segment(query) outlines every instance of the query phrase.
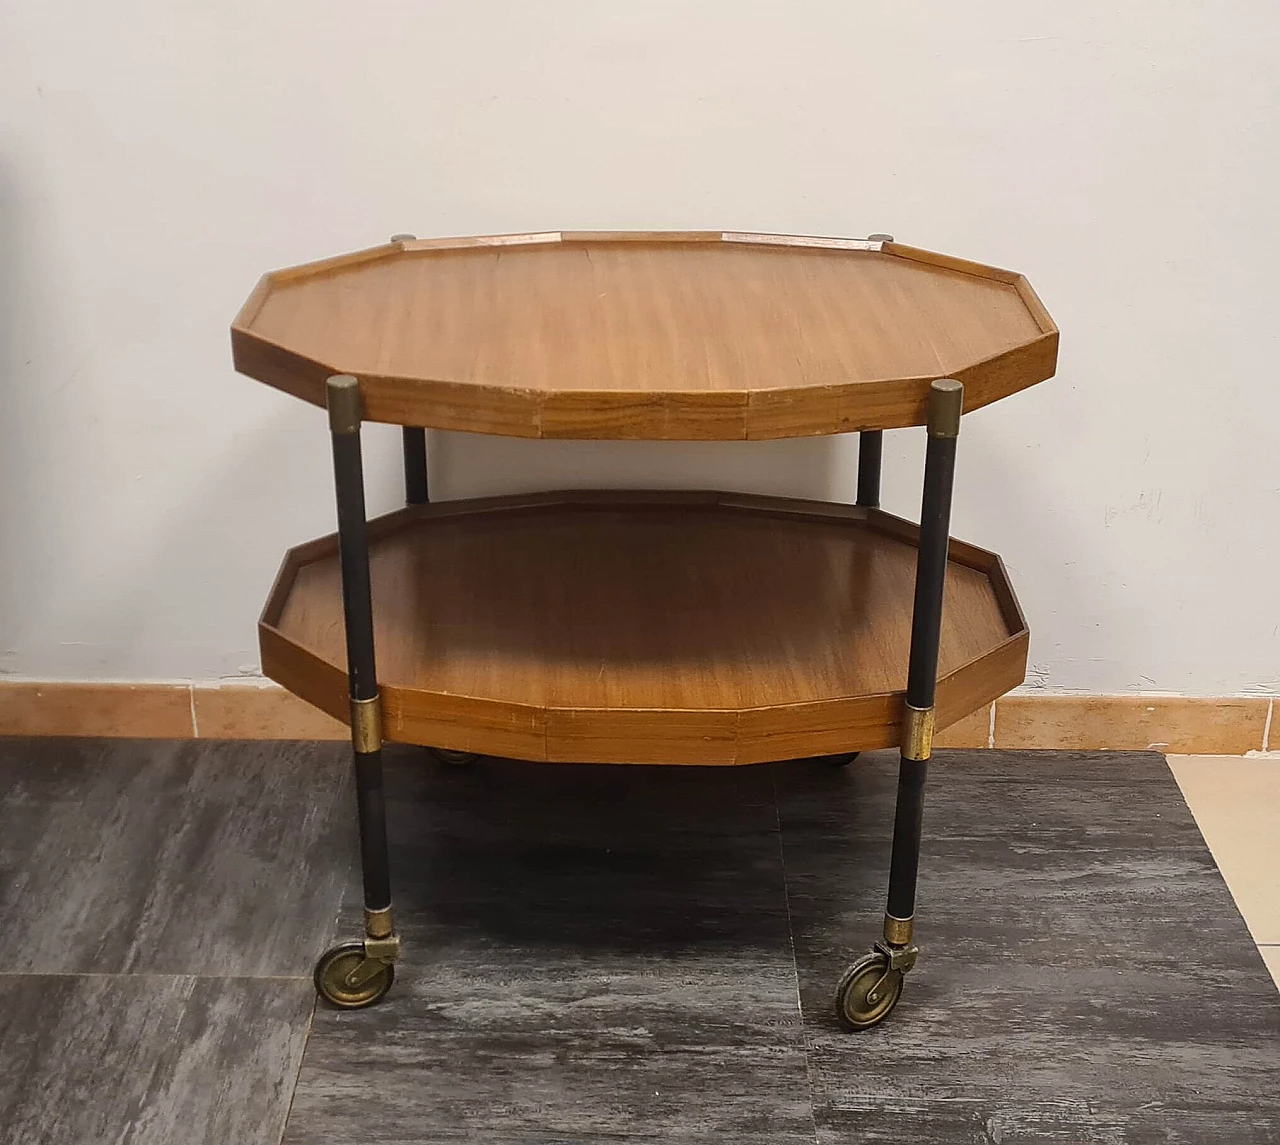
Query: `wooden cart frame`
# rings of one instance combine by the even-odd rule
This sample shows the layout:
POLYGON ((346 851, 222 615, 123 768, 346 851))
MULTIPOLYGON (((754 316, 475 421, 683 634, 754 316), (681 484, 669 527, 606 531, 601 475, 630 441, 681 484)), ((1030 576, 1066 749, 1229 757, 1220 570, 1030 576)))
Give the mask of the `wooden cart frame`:
MULTIPOLYGON (((314 972, 318 992, 334 1005, 355 1009, 380 1000, 390 988, 401 946, 392 918, 381 751, 384 738, 463 754, 476 751, 547 760, 586 758, 640 763, 647 747, 672 763, 745 763, 826 752, 846 761, 865 748, 897 745, 901 756, 883 936, 839 979, 836 1013, 853 1030, 875 1026, 894 1008, 918 956, 913 934, 925 784, 935 729, 956 721, 1020 682, 1026 662, 1027 629, 998 557, 948 538, 961 407, 984 405, 1053 374, 1057 330, 1022 276, 894 244, 889 236, 836 240, 731 234, 554 234, 425 242, 397 235, 389 246, 266 276, 232 327, 235 358, 239 370, 328 409, 338 515, 338 533, 289 552, 259 625, 265 671, 291 690, 350 723, 355 765, 366 933, 323 954, 314 972), (446 687, 379 686, 370 541, 432 535, 442 522, 487 514, 513 520, 525 512, 632 512, 657 508, 685 529, 683 514, 702 512, 710 523, 733 514, 840 526, 823 544, 883 537, 915 547, 905 688, 806 702, 690 713, 678 709, 598 708, 508 703, 499 698, 453 695, 446 687), (345 271, 408 256, 564 244, 610 250, 625 266, 627 249, 682 252, 699 244, 886 256, 929 269, 918 299, 906 301, 908 317, 957 291, 994 336, 996 351, 971 361, 976 343, 960 306, 933 349, 939 360, 962 342, 955 368, 942 378, 906 372, 735 389, 503 386, 478 375, 461 380, 403 368, 339 370, 322 327, 351 299, 334 285, 345 271), (856 430, 860 436, 856 506, 829 506, 738 494, 559 493, 432 505, 428 493, 425 426, 523 436, 670 439, 752 439, 856 430), (988 646, 938 678, 949 565, 984 576, 1002 628, 988 646), (919 527, 879 511, 883 430, 922 424, 928 429, 919 527), (366 514, 360 428, 365 419, 402 424, 406 509, 370 523, 366 514), (287 620, 299 576, 337 561, 345 661, 287 620), (274 290, 319 282, 326 320, 312 324, 319 351, 295 336, 297 299, 277 330, 261 318, 274 290), (1009 335, 983 307, 1007 306, 1009 335), (594 736, 565 732, 585 725, 605 729, 594 736), (983 293, 970 279, 1004 288, 983 293)), ((669 343, 685 317, 665 312, 659 319, 669 343)), ((829 273, 831 263, 799 264, 804 274, 829 273)), ((903 279, 894 277, 884 290, 901 292, 903 279)), ((872 325, 886 330, 885 315, 873 315, 872 325)))

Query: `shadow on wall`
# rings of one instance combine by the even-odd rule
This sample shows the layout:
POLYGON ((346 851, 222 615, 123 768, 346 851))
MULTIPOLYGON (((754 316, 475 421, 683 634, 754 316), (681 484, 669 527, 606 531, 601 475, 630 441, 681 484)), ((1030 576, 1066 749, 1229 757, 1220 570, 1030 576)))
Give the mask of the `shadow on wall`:
POLYGON ((328 445, 320 410, 308 421, 303 410, 282 402, 275 418, 217 444, 214 465, 170 471, 171 456, 147 448, 148 434, 199 434, 198 420, 172 420, 174 410, 150 411, 151 427, 139 411, 114 409, 121 420, 143 426, 137 442, 111 442, 107 405, 114 397, 94 374, 95 330, 107 320, 77 274, 70 238, 62 237, 37 155, 0 156, 0 674, 138 677, 205 676, 250 667, 257 661, 255 617, 286 546, 333 529, 332 492, 313 478, 328 471, 328 445), (307 503, 274 495, 273 479, 304 433, 315 454, 288 466, 291 476, 312 495, 307 503), (124 481, 142 476, 163 493, 130 500, 124 481), (130 457, 132 474, 122 478, 121 449, 130 457), (150 511, 147 519, 130 519, 129 511, 150 511), (88 647, 59 649, 59 643, 82 643, 88 647), (267 547, 257 537, 272 534, 267 547))
POLYGON ((1095 549, 1077 514, 1056 504, 1058 481, 1047 477, 1026 442, 1012 437, 993 411, 979 410, 964 422, 959 459, 951 535, 1001 554, 1031 629, 1027 684, 1034 687, 1046 685, 1047 665, 1063 666, 1062 634, 1090 630, 1091 660, 1106 661, 1120 650, 1114 647, 1118 632, 1143 647, 1153 646, 1160 617, 1152 611, 1127 608, 1122 629, 1111 622, 1100 585, 1123 583, 1133 570, 1125 570, 1119 552, 1095 549), (1034 554, 1053 554, 1067 574, 1051 577, 1033 575, 1034 554), (967 528, 966 516, 990 522, 997 507, 1001 520, 998 531, 967 528))
POLYGON ((0 673, 16 672, 17 650, 23 645, 35 593, 48 591, 57 574, 56 555, 48 545, 48 534, 70 492, 46 456, 41 443, 52 441, 58 427, 48 410, 48 395, 39 392, 36 379, 53 371, 73 373, 77 351, 65 335, 56 280, 56 265, 43 250, 36 190, 20 181, 17 164, 8 156, 0 156, 0 673), (41 574, 39 585, 32 585, 29 570, 35 567, 41 574))
MULTIPOLYGON (((271 421, 221 443, 214 467, 174 476, 188 492, 181 496, 182 512, 165 514, 164 526, 131 541, 130 564, 138 571, 127 583, 113 578, 108 592, 78 602, 108 654, 118 656, 139 641, 156 649, 192 641, 181 663, 159 669, 159 675, 198 678, 256 673, 259 659, 256 618, 287 547, 334 530, 332 500, 323 489, 304 506, 276 496, 269 486, 283 451, 291 449, 297 425, 287 410, 271 421), (185 586, 180 594, 165 594, 165 608, 156 609, 157 588, 151 585, 147 571, 159 568, 185 586), (259 539, 265 532, 270 539, 264 545, 259 539)), ((315 459, 327 464, 327 437, 318 423, 313 428, 315 459)), ((181 654, 166 651, 166 659, 181 654)))
MULTIPOLYGON (((845 480, 841 454, 849 435, 756 442, 541 441, 441 431, 430 432, 428 448, 433 498, 446 499, 568 488, 709 489, 852 502, 857 492, 852 481, 845 480)), ((856 457, 856 447, 849 443, 850 457, 856 457)))

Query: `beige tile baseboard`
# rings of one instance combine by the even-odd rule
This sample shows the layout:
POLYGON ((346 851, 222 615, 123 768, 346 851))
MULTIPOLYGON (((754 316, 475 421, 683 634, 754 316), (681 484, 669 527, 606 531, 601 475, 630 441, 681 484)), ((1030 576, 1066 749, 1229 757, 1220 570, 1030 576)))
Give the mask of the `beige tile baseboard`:
POLYGON ((1203 697, 1152 695, 1087 696, 1013 693, 996 702, 993 746, 999 748, 1053 748, 1083 750, 1139 750, 1150 748, 1168 753, 1241 755, 1251 751, 1265 751, 1272 700, 1268 697, 1203 697))
POLYGON ((157 738, 338 739, 348 735, 346 727, 273 683, 243 683, 20 681, 0 680, 0 735, 65 735, 157 738))
MULTIPOLYGON (((347 737, 345 726, 269 682, 99 682, 0 680, 0 735, 138 736, 156 738, 339 739, 347 737)), ((1268 696, 1079 695, 1027 690, 1014 692, 938 734, 939 747, 1094 750, 1158 750, 1171 753, 1236 755, 1268 750, 1274 700, 1268 696)))
POLYGON ((145 736, 159 738, 179 738, 192 736, 192 688, 185 683, 33 682, 0 680, 0 734, 19 735, 145 736))

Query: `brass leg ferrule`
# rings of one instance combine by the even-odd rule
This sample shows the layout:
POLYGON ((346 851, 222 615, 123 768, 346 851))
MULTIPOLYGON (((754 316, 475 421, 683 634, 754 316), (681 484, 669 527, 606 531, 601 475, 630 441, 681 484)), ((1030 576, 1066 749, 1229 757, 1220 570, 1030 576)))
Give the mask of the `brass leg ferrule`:
POLYGON ((931 707, 922 709, 906 704, 904 708, 904 721, 901 753, 904 758, 919 761, 930 759, 935 723, 935 709, 931 707))
POLYGON ((387 907, 376 910, 365 909, 365 932, 368 937, 378 939, 390 936, 393 932, 392 907, 387 907))
POLYGON ((330 424, 330 429, 333 434, 357 434, 361 425, 362 409, 358 380, 352 375, 335 375, 328 378, 326 388, 326 399, 330 424))
POLYGON ((952 379, 936 379, 931 384, 927 426, 927 432, 930 437, 945 438, 956 438, 959 432, 963 401, 963 386, 959 381, 952 379))
POLYGON ((911 942, 913 934, 913 918, 902 919, 886 914, 884 918, 883 935, 885 942, 893 946, 908 946, 911 942))
POLYGON ((375 696, 371 699, 361 700, 351 699, 350 703, 352 742, 355 752, 367 753, 379 750, 382 743, 381 719, 379 698, 375 696))
POLYGON ((365 924, 366 936, 364 944, 366 958, 385 963, 392 963, 398 960, 400 949, 400 937, 394 933, 391 906, 375 910, 365 909, 365 924))

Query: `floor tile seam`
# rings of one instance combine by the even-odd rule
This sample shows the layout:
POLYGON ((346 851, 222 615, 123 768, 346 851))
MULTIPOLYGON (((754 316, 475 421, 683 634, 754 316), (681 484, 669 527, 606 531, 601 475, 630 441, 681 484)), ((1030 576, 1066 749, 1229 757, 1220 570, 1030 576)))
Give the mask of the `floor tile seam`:
POLYGON ((298 1057, 289 1097, 284 1116, 281 1121, 279 1134, 277 1138, 277 1145, 283 1145, 284 1139, 287 1132, 297 1094, 306 1053, 314 1027, 314 1019, 318 1002, 314 999, 308 1012, 302 1047, 298 1057))
POLYGON ((819 1139, 816 1112, 816 1098, 811 1057, 811 1048, 803 1010, 798 964, 786 864, 780 806, 776 775, 772 779, 775 815, 784 904, 787 922, 787 930, 793 973, 796 1002, 805 1066, 810 1118, 814 1144, 818 1145, 819 1139))

